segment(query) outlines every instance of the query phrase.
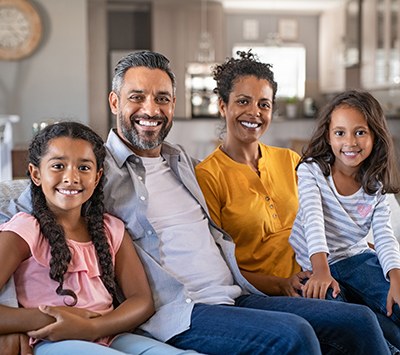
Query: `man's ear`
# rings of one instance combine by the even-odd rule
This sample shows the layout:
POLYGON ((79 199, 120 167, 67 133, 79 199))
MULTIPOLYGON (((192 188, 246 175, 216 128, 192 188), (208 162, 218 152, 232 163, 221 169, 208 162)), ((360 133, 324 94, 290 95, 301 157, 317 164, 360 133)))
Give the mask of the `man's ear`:
POLYGON ((41 179, 40 172, 39 168, 30 163, 29 162, 28 169, 32 181, 36 186, 40 186, 41 184, 41 179))
POLYGON ((117 115, 118 111, 118 106, 119 98, 117 94, 113 91, 111 91, 109 95, 109 105, 112 113, 116 115, 117 115))

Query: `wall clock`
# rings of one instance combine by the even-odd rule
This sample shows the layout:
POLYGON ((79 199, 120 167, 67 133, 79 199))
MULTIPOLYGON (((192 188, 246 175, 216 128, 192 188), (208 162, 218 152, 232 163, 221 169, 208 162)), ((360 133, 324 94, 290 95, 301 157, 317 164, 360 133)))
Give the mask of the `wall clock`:
POLYGON ((32 54, 39 45, 42 35, 42 24, 41 19, 37 11, 28 0, 0 0, 0 60, 15 60, 27 57, 32 54))

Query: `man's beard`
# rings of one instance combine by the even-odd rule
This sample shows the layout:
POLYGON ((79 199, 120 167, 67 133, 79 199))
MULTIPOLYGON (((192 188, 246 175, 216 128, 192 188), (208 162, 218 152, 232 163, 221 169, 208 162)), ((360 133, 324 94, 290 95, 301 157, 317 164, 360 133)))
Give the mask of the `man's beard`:
POLYGON ((139 150, 151 150, 161 145, 164 140, 172 127, 172 122, 168 126, 168 119, 164 116, 154 116, 151 118, 158 121, 160 120, 162 121, 162 125, 161 129, 156 132, 150 131, 143 132, 139 133, 135 126, 135 121, 139 116, 131 116, 128 122, 124 120, 123 114, 119 111, 118 118, 122 133, 126 140, 135 148, 139 150))

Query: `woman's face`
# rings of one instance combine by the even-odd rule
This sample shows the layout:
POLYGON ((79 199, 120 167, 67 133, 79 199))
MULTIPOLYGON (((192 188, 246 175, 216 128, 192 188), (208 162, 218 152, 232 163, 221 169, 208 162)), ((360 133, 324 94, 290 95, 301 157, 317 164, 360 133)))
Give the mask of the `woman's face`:
POLYGON ((226 119, 227 131, 227 140, 234 141, 239 144, 245 144, 252 143, 259 140, 262 135, 268 128, 272 118, 273 102, 273 90, 269 82, 265 79, 259 79, 254 76, 242 76, 234 84, 227 104, 220 100, 219 105, 221 115, 226 119))

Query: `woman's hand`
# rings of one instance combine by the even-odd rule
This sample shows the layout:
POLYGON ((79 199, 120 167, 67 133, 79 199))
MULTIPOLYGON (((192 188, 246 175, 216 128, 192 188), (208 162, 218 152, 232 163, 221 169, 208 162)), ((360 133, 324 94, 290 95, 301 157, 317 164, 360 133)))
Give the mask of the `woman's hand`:
POLYGON ((55 322, 37 330, 28 332, 28 335, 34 338, 40 339, 44 339, 52 341, 58 341, 68 339, 95 340, 94 333, 91 329, 89 319, 99 317, 98 313, 79 308, 62 306, 57 307, 49 306, 40 306, 39 309, 42 313, 46 314, 54 318, 55 322))
POLYGON ((296 297, 300 297, 302 293, 302 289, 304 280, 308 279, 312 275, 310 271, 302 271, 297 273, 289 278, 285 279, 281 279, 283 280, 281 287, 281 294, 287 296, 296 297))

